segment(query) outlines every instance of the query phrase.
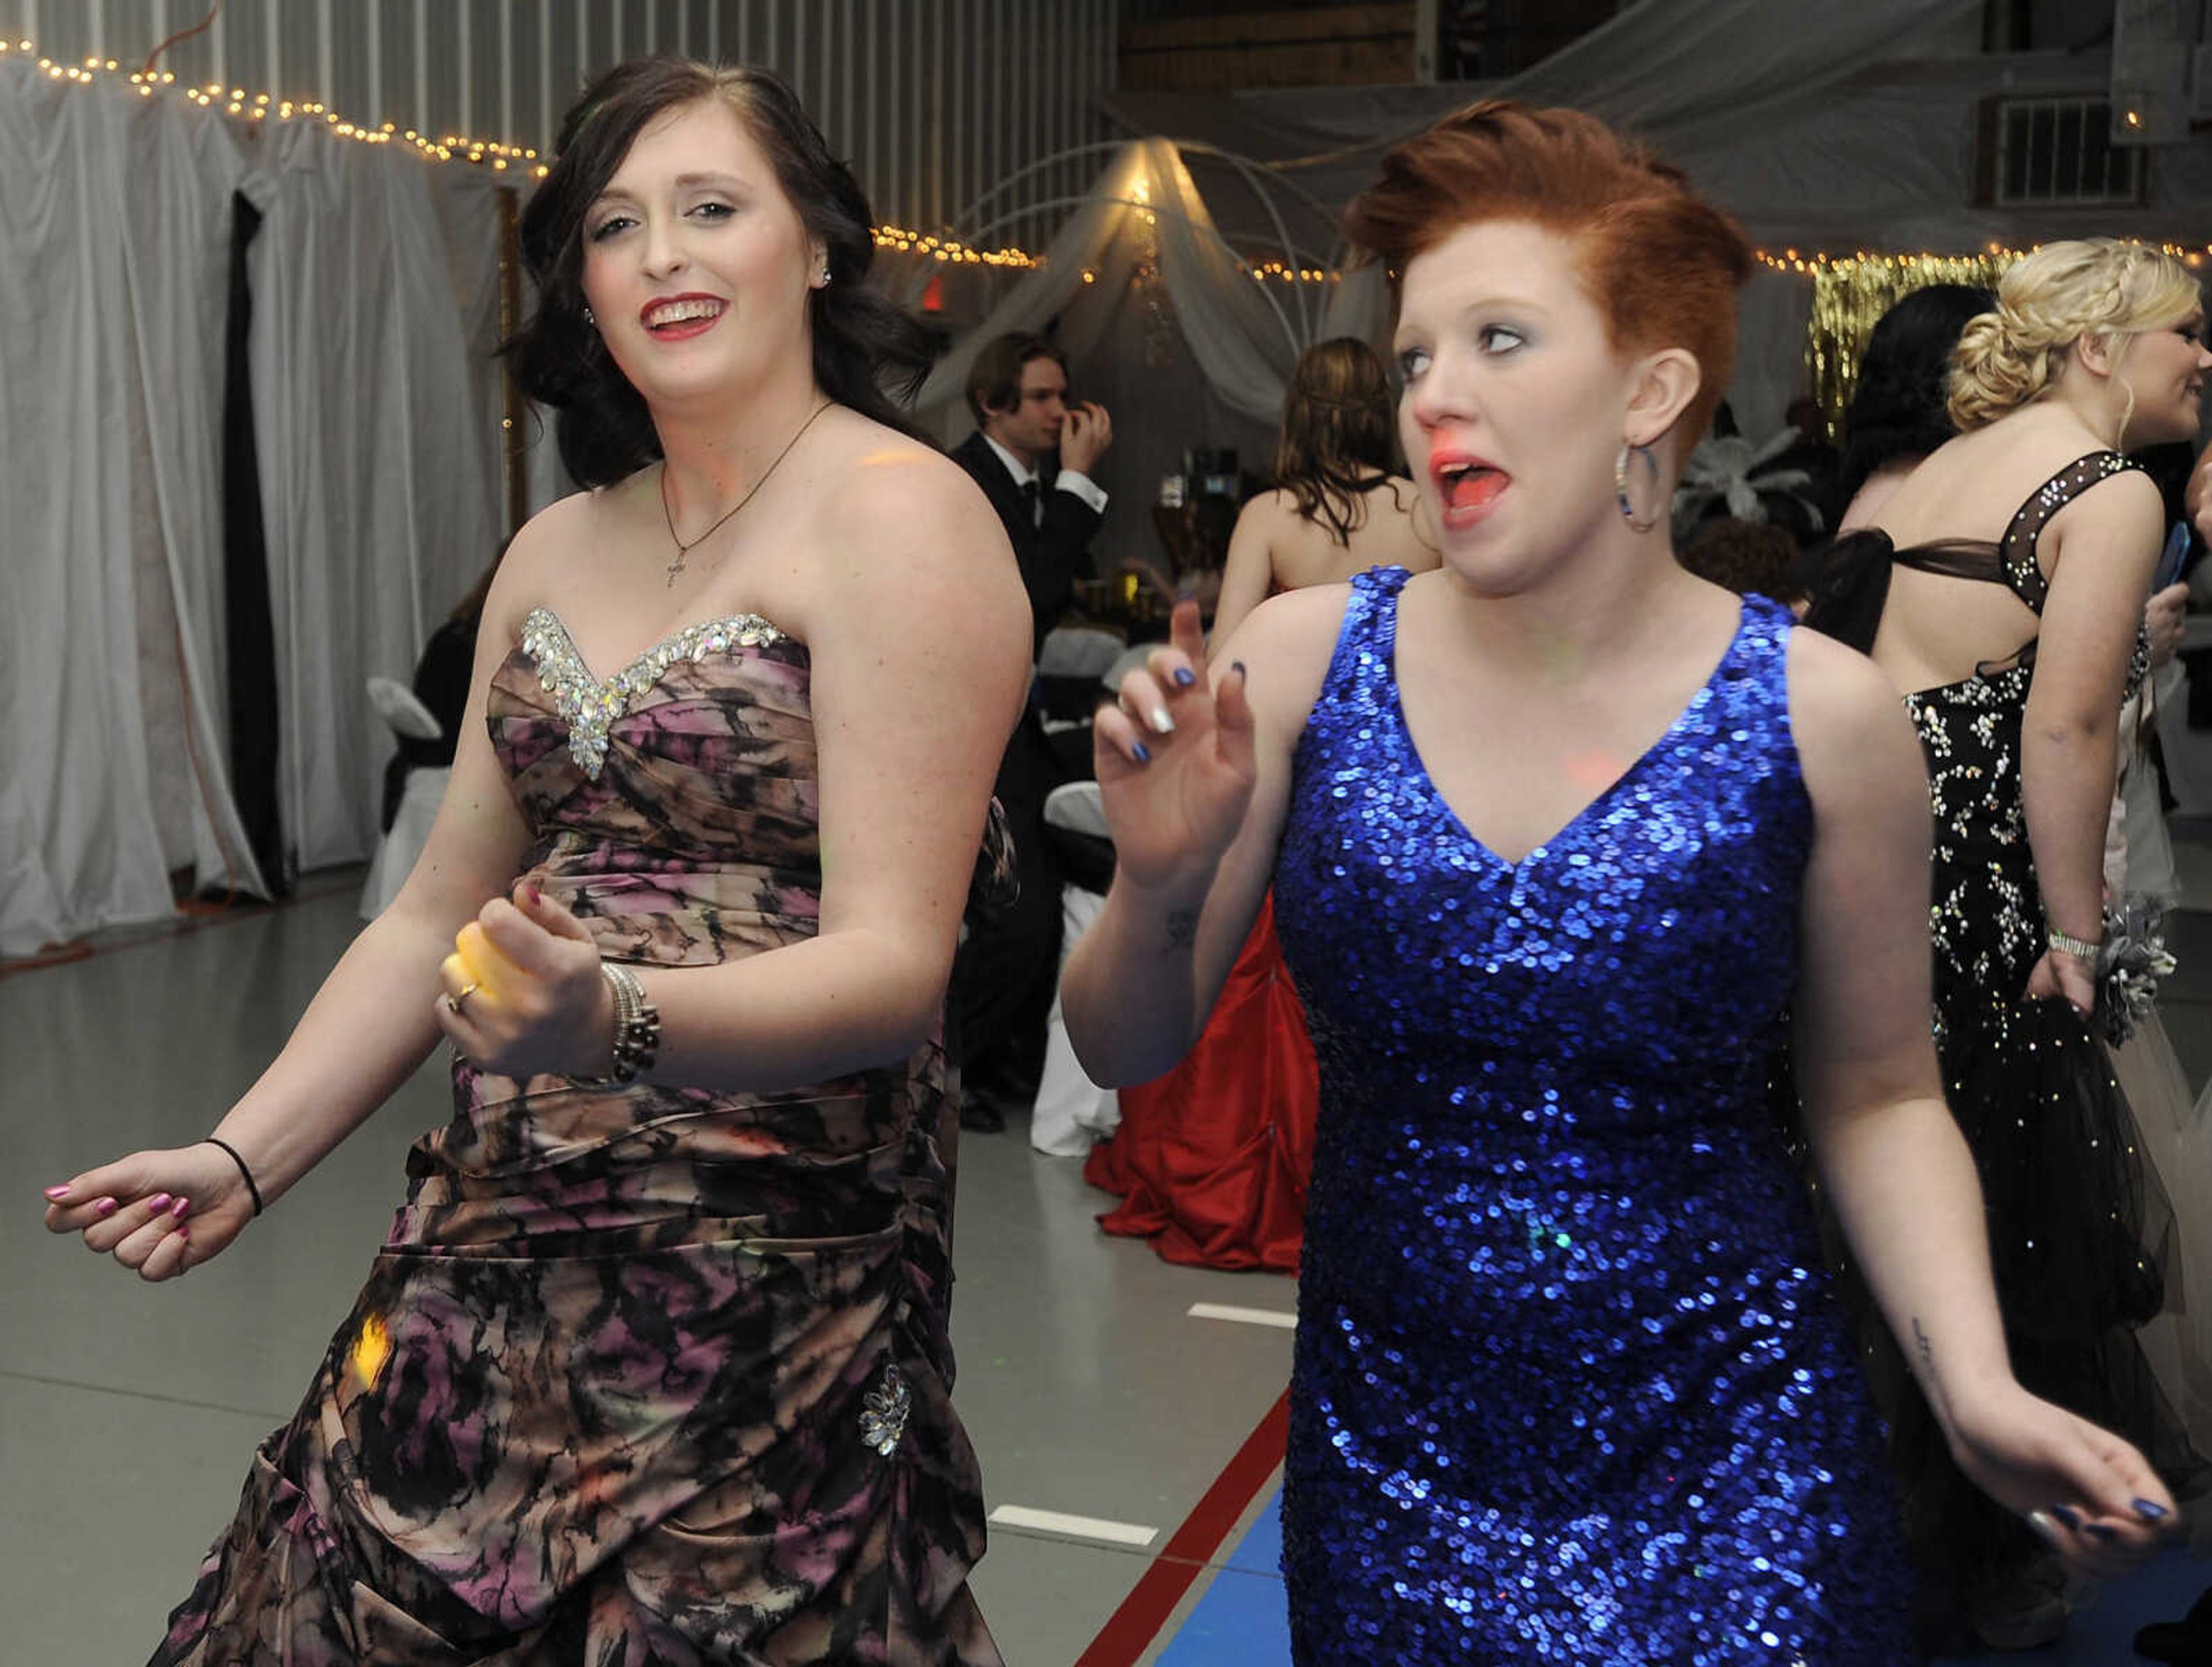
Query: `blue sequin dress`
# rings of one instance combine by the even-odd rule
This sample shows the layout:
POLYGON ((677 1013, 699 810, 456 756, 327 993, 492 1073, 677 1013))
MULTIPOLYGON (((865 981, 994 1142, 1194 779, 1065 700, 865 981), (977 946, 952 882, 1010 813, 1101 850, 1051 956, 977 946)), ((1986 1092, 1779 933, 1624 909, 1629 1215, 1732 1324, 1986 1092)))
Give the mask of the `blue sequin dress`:
POLYGON ((1664 736, 1572 822, 1515 865, 1470 835, 1431 784, 1403 721, 1393 661, 1398 594, 1408 575, 1393 568, 1355 579, 1334 659, 1299 745, 1275 882, 1281 941, 1308 1007, 1322 1081, 1285 1467, 1284 1569, 1301 1664, 1443 1662, 1884 1667, 1907 1662, 1907 1575, 1879 1429, 1820 1267, 1808 1201, 1768 1113, 1766 1064, 1796 972, 1798 896, 1813 825, 1790 727, 1784 671, 1787 611, 1753 597, 1715 673, 1664 736))

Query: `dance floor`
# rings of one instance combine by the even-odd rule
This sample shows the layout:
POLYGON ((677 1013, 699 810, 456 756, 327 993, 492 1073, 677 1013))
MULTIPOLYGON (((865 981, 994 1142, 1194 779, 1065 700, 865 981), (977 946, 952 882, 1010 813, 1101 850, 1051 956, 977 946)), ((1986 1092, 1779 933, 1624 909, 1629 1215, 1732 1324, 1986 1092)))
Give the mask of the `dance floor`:
MULTIPOLYGON (((273 1052, 353 930, 359 871, 310 876, 289 906, 104 936, 84 958, 0 978, 0 1167, 18 1195, 0 1225, 0 1576, 4 1661, 102 1667, 144 1659, 208 1543, 230 1516, 253 1443, 289 1415, 389 1225, 408 1142, 447 1116, 442 1066, 434 1062, 222 1257, 179 1284, 150 1287, 40 1228, 36 1189, 112 1153, 197 1139, 273 1052)), ((1294 1289, 1287 1279, 1170 1267, 1139 1243, 1103 1238, 1092 1219, 1109 1202, 1083 1184, 1078 1163, 1032 1153, 1018 1128, 963 1142, 956 1223, 957 1402, 981 1455, 994 1523, 974 1588, 1014 1667, 1132 1667, 1139 1663, 1271 1667, 1287 1661, 1275 1506, 1294 1289)), ((2179 1612, 2212 1572, 2174 1558, 2136 1575, 2077 1620, 2065 1649, 2004 1658, 2021 1662, 2125 1664, 2127 1637, 2140 1620, 2179 1612)), ((2192 1080, 2212 1075, 2212 914, 2182 916, 2166 1019, 2192 1080)))

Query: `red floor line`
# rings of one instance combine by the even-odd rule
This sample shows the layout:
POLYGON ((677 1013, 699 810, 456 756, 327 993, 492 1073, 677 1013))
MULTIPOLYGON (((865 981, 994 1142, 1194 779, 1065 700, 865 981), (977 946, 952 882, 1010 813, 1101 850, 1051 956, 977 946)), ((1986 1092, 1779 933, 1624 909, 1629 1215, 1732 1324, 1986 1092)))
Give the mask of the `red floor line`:
POLYGON ((1286 1390, 1250 1434, 1076 1663, 1076 1667, 1132 1667, 1151 1645, 1205 1567, 1213 1558, 1255 1498, 1284 1461, 1288 1423, 1288 1393, 1286 1390))

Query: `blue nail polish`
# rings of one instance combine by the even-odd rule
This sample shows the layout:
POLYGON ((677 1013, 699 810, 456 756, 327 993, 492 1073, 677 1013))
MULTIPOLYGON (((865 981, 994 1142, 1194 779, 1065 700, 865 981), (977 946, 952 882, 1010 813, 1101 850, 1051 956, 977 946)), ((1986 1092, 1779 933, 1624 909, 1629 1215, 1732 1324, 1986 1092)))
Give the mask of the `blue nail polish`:
POLYGON ((1241 678, 1247 675, 1245 665, 1242 660, 1231 662, 1231 669, 1241 678))
POLYGON ((1194 685, 1196 679, 1195 673, 1188 667, 1177 668, 1174 674, 1174 680, 1180 686, 1187 688, 1194 685))
POLYGON ((2081 1530, 2102 1542, 2111 1542, 2118 1541, 2120 1537, 2118 1532, 2108 1525, 2101 1523, 2088 1523, 2081 1530))
POLYGON ((1141 740, 1133 744, 1133 754, 1139 764, 1148 763, 1152 755, 1149 748, 1141 740))
POLYGON ((2078 1531, 2082 1529, 2083 1520, 2077 1511, 2071 1506, 2063 1503, 2052 1506, 2050 1514, 2070 1530, 2078 1531))
POLYGON ((2138 1498, 2132 1501, 2133 1507, 2138 1515, 2151 1522, 2163 1521, 2170 1514, 2166 1507, 2152 1501, 2138 1498))

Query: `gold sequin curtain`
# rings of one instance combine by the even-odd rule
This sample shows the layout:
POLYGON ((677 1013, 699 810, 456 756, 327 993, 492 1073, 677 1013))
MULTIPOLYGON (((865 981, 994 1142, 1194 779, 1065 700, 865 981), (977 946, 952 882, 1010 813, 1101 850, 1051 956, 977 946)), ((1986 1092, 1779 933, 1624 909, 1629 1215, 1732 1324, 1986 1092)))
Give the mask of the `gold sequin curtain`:
POLYGON ((2016 251, 1962 255, 1861 255, 1844 258, 1766 257, 1769 265, 1808 277, 1814 285, 1805 358, 1809 383, 1835 433, 1856 388, 1860 360, 1873 325, 1890 307, 1908 292, 1941 282, 1994 288, 2002 272, 2019 257, 2016 251))

